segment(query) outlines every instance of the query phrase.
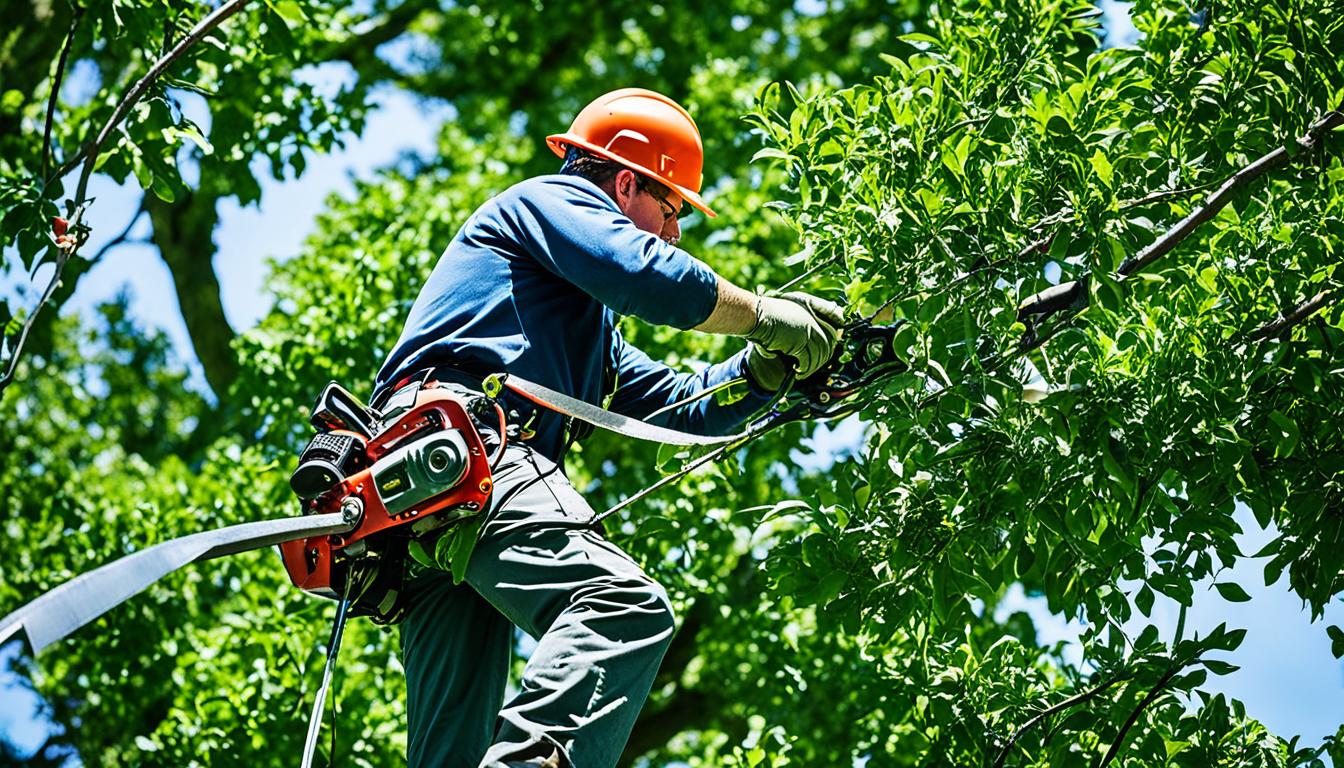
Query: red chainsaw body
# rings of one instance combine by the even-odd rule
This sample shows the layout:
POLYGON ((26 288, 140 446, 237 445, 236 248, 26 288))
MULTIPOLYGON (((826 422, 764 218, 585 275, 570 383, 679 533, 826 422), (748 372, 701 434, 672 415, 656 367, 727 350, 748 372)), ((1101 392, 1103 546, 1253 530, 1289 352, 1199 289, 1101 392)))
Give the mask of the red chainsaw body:
POLYGON ((444 514, 463 516, 483 510, 494 486, 486 449, 460 396, 432 385, 417 392, 414 406, 385 423, 366 445, 361 468, 341 480, 331 491, 306 503, 308 513, 357 512, 357 525, 347 533, 286 542, 279 546, 290 579, 299 588, 327 597, 337 597, 343 561, 357 551, 362 553, 384 533, 444 514), (451 434, 453 444, 465 450, 465 470, 458 481, 438 493, 391 512, 384 499, 401 484, 413 485, 411 476, 395 464, 388 470, 388 461, 411 454, 417 446, 451 434))

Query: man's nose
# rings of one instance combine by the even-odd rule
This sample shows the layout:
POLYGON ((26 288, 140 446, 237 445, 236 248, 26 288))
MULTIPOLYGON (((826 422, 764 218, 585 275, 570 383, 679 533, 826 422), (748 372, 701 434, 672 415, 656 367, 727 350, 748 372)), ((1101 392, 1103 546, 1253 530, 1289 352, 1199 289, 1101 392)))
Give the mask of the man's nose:
POLYGON ((670 244, 674 245, 679 242, 681 234, 679 219, 675 216, 665 220, 661 235, 662 239, 670 244))

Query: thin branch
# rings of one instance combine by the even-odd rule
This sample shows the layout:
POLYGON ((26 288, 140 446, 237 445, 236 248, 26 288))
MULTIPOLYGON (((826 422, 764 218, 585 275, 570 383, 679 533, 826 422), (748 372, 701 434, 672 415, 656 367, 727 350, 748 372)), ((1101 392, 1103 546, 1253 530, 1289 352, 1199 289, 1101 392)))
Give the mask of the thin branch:
POLYGON ((240 10, 249 0, 231 0, 205 17, 176 45, 166 54, 158 59, 142 77, 127 91, 93 141, 82 148, 75 158, 58 170, 52 178, 60 178, 82 163, 82 169, 75 197, 71 206, 73 213, 68 226, 74 241, 71 246, 59 248, 52 277, 38 302, 26 319, 12 352, 5 374, 0 379, 0 395, 13 380, 22 351, 35 320, 58 286, 66 264, 84 242, 81 232, 83 216, 87 207, 87 186, 102 145, 158 77, 193 45, 200 41, 223 21, 240 10))
POLYGON ((95 161, 103 144, 158 77, 190 48, 206 36, 225 20, 241 10, 248 0, 231 0, 208 15, 166 54, 156 61, 122 98, 111 116, 84 153, 84 161, 76 196, 76 206, 83 200, 95 161))
POLYGON ((50 156, 50 142, 55 110, 60 90, 66 70, 69 52, 83 12, 83 6, 75 6, 70 28, 60 53, 49 96, 44 127, 41 162, 41 177, 46 179, 50 156))
POLYGON ((40 310, 50 298, 58 284, 61 273, 73 250, 61 248, 55 264, 55 270, 42 296, 33 310, 25 320, 12 352, 6 371, 0 379, 0 394, 14 378, 21 352, 40 310))
POLYGON ((1344 298, 1344 288, 1338 287, 1320 291, 1316 295, 1293 308, 1279 318, 1256 329, 1245 337, 1247 341, 1254 342, 1280 337, 1293 327, 1308 319, 1322 309, 1344 298))
POLYGON ((1205 190, 1217 184, 1217 180, 1189 187, 1171 190, 1160 190, 1140 198, 1120 202, 1119 209, 1122 211, 1153 204, 1172 198, 1181 197, 1205 190))
POLYGON ((88 259, 91 264, 99 262, 103 257, 114 248, 128 241, 131 232, 147 210, 146 199, 142 196, 141 203, 122 232, 102 246, 97 253, 88 259))
MULTIPOLYGON (((1218 184, 1218 179, 1205 183, 1178 189, 1156 191, 1142 197, 1125 200, 1117 204, 1117 211, 1122 212, 1169 199, 1186 196, 1209 188, 1218 184)), ((1072 208, 1066 207, 1053 214, 1043 218, 1031 227, 1031 231, 1040 231, 1055 224, 1074 222, 1076 211, 1072 208)))
POLYGON ((1027 732, 1050 716, 1083 703, 1093 698, 1117 683, 1130 679, 1129 674, 1111 679, 1040 712, 1015 731, 1000 752, 993 764, 993 768, 1002 768, 1007 757, 1018 740, 1027 732))
POLYGON ((1167 670, 1163 676, 1128 717, 1110 748, 1097 767, 1103 768, 1112 762, 1122 748, 1127 733, 1143 712, 1162 692, 1167 683, 1176 675, 1178 668, 1174 666, 1167 670))

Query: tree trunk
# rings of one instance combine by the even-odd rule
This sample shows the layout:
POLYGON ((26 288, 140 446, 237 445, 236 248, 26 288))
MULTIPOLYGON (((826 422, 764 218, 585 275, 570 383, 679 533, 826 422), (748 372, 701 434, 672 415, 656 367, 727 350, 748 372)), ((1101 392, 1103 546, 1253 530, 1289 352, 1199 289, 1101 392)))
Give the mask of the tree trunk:
POLYGON ((202 190, 192 190, 171 204, 146 192, 146 207, 153 223, 153 239, 172 275, 180 310, 197 356, 210 386, 218 398, 224 399, 239 370, 238 361, 230 345, 235 335, 224 314, 220 294, 220 288, 212 260, 216 250, 213 233, 218 220, 217 208, 218 196, 202 190))

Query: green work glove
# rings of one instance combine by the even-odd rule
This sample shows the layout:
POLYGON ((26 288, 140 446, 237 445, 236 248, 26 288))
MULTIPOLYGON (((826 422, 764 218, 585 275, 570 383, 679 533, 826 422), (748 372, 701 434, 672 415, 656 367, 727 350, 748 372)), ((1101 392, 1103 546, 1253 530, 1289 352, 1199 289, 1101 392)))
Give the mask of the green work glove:
POLYGON ((746 372, 750 380, 763 390, 771 392, 777 392, 793 369, 792 359, 767 350, 753 342, 749 347, 745 363, 746 372))
POLYGON ((829 359, 838 340, 843 322, 843 309, 835 303, 801 292, 790 292, 774 296, 763 296, 758 299, 755 326, 745 337, 754 343, 748 354, 747 369, 758 384, 767 389, 777 389, 791 369, 800 380, 819 370, 829 359))

